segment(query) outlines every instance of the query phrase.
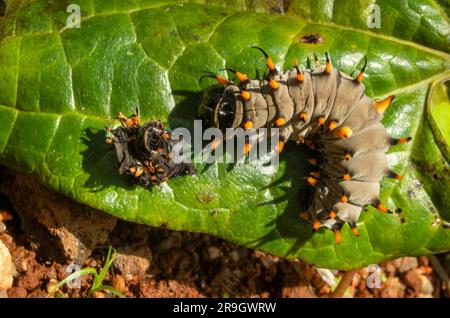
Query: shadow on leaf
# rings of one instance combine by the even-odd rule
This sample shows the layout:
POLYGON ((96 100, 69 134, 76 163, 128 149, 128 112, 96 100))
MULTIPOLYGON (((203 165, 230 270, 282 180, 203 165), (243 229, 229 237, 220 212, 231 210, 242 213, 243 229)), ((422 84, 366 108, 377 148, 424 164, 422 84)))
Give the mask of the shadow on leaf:
POLYGON ((82 152, 83 158, 83 162, 82 163, 84 171, 88 172, 89 176, 84 185, 88 189, 93 192, 101 191, 111 186, 120 187, 131 190, 136 187, 129 176, 120 175, 117 167, 118 163, 116 154, 114 148, 114 146, 106 143, 106 131, 93 128, 88 128, 83 131, 83 137, 81 141, 87 148, 82 152))

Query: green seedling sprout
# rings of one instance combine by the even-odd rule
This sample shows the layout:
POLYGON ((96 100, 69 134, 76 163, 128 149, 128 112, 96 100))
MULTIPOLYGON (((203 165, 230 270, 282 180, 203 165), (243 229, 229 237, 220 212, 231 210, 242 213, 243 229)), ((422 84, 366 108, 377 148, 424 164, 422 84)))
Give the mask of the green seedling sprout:
POLYGON ((82 276, 89 275, 93 275, 94 279, 92 285, 88 294, 88 297, 92 297, 96 291, 105 291, 109 292, 114 295, 121 298, 125 298, 124 294, 112 287, 107 285, 102 284, 110 267, 112 266, 117 255, 117 251, 112 247, 110 245, 108 252, 104 265, 99 274, 96 268, 91 267, 87 267, 73 273, 54 286, 51 292, 51 294, 55 293, 61 287, 69 282, 82 276))

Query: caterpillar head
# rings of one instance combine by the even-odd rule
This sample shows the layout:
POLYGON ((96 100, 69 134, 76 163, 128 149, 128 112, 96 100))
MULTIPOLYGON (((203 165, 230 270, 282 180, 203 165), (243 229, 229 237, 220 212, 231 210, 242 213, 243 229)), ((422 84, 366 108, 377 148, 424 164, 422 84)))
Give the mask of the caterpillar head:
POLYGON ((243 106, 242 101, 239 97, 239 88, 234 85, 228 85, 230 86, 211 89, 210 91, 205 92, 202 97, 198 111, 198 115, 205 123, 207 127, 214 127, 223 130, 227 128, 234 128, 239 126, 242 120, 243 106))

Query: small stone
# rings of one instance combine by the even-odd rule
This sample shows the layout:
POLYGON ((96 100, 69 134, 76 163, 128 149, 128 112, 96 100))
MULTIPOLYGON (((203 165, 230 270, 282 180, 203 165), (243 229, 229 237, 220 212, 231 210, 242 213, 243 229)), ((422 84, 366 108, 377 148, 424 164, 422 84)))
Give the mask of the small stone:
POLYGON ((404 257, 400 259, 400 261, 399 272, 402 273, 409 271, 409 270, 417 267, 418 265, 418 261, 416 257, 404 257))
POLYGON ((429 279, 425 276, 423 275, 418 276, 420 277, 422 283, 422 287, 421 292, 422 298, 430 298, 434 297, 432 295, 434 291, 434 289, 433 285, 429 279))
POLYGON ((23 272, 27 271, 28 267, 28 261, 26 259, 22 259, 19 263, 18 261, 19 266, 17 267, 19 268, 18 272, 23 272))
POLYGON ((132 246, 119 247, 117 250, 118 254, 114 263, 114 268, 124 275, 141 275, 145 273, 149 268, 151 264, 152 258, 152 253, 150 249, 147 245, 130 245, 132 246))
POLYGON ((22 287, 12 287, 12 288, 8 290, 8 297, 11 298, 23 298, 27 297, 28 293, 26 289, 22 287))
POLYGON ((217 258, 221 256, 221 250, 215 246, 210 246, 206 249, 208 250, 209 258, 212 260, 217 258))
POLYGON ((13 218, 12 214, 6 211, 0 211, 0 221, 9 221, 13 219, 13 218))
POLYGON ((21 287, 23 287, 30 291, 31 291, 37 287, 40 283, 40 281, 42 277, 42 272, 39 271, 41 270, 37 270, 33 269, 24 274, 21 275, 17 280, 17 285, 21 287))
POLYGON ((265 256, 261 256, 260 259, 261 262, 266 269, 268 269, 278 262, 280 258, 268 255, 263 255, 265 256))
POLYGON ((14 247, 15 249, 15 244, 14 240, 11 235, 10 235, 5 232, 4 232, 0 234, 0 240, 7 246, 9 250, 13 251, 14 247))
POLYGON ((289 286, 283 286, 281 293, 281 297, 286 298, 317 298, 317 297, 314 293, 311 287, 302 285, 292 286, 287 285, 289 286))
POLYGON ((6 231, 6 226, 1 220, 0 222, 0 233, 2 233, 6 231))
POLYGON ((105 298, 105 294, 101 291, 95 291, 93 294, 94 298, 105 298))
POLYGON ((392 276, 394 275, 396 271, 396 266, 392 263, 394 262, 388 262, 385 266, 385 271, 388 276, 392 276))
POLYGON ((233 251, 229 253, 230 258, 235 262, 238 262, 240 259, 239 253, 235 250, 233 250, 233 251))
POLYGON ((123 293, 127 290, 124 278, 120 275, 115 275, 112 280, 112 287, 113 287, 117 290, 123 293))
POLYGON ((405 287, 400 281, 397 277, 390 277, 386 279, 385 285, 386 287, 382 290, 381 295, 381 297, 386 298, 400 298, 404 296, 404 293, 405 287))
POLYGON ((31 265, 32 266, 36 264, 35 257, 36 259, 36 257, 35 253, 30 251, 26 249, 22 246, 20 246, 13 250, 12 255, 17 272, 20 273, 28 271, 31 265))
POLYGON ((57 286, 58 282, 58 280, 52 278, 52 280, 51 278, 47 284, 46 289, 48 294, 54 294, 56 292, 56 288, 55 287, 57 286))
POLYGON ((409 270, 404 277, 404 279, 408 286, 409 286, 419 293, 422 289, 422 280, 420 276, 422 276, 415 270, 409 270))
POLYGON ((2 241, 0 239, 0 290, 7 290, 11 288, 12 287, 13 279, 13 265, 11 255, 8 249, 2 241))
POLYGON ((430 262, 429 263, 429 258, 425 256, 421 256, 420 258, 419 256, 419 264, 422 266, 428 266, 430 262))

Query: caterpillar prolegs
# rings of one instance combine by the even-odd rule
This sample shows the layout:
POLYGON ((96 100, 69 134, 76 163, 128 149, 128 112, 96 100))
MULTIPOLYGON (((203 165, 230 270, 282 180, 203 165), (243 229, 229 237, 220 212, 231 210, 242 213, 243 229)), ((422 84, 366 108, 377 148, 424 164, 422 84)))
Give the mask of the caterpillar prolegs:
MULTIPOLYGON (((410 138, 395 139, 389 136, 384 126, 380 123, 384 112, 392 102, 394 96, 390 96, 383 100, 373 100, 365 95, 362 81, 367 62, 366 58, 362 68, 354 78, 332 67, 330 59, 327 53, 325 65, 321 65, 319 59, 314 54, 315 62, 312 68, 301 70, 296 58, 292 69, 284 72, 278 70, 271 58, 262 48, 254 47, 264 54, 269 72, 265 80, 252 80, 241 72, 231 69, 224 69, 234 73, 240 84, 235 84, 224 77, 213 73, 207 73, 204 77, 213 77, 222 87, 205 93, 198 114, 211 125, 221 129, 242 127, 246 129, 268 127, 279 127, 280 140, 277 149, 280 153, 285 142, 292 140, 298 143, 303 143, 317 152, 317 156, 308 161, 318 169, 304 179, 315 189, 307 211, 300 213, 300 217, 311 222, 315 232, 322 227, 334 229, 336 242, 340 242, 340 227, 348 222, 355 236, 359 236, 356 223, 364 206, 371 204, 384 213, 390 212, 380 201, 379 196, 381 179, 386 176, 401 180, 401 176, 389 170, 385 153, 390 146, 409 141, 410 138)), ((243 152, 249 151, 247 146, 243 152)))

